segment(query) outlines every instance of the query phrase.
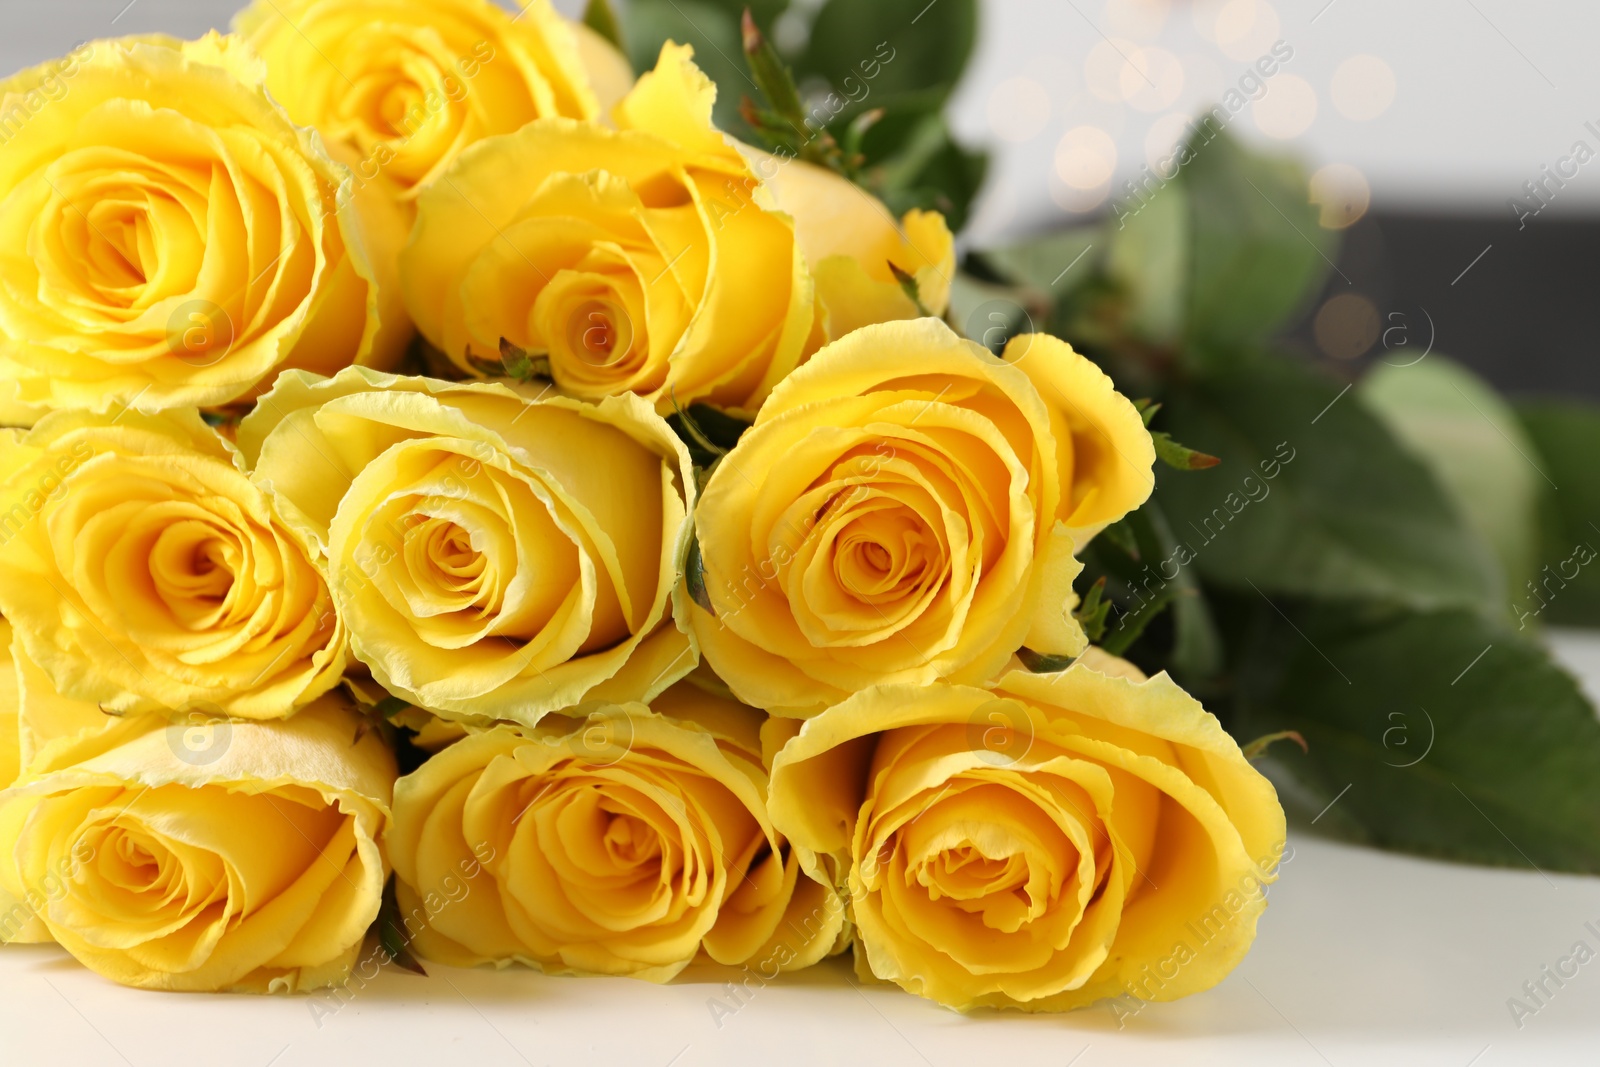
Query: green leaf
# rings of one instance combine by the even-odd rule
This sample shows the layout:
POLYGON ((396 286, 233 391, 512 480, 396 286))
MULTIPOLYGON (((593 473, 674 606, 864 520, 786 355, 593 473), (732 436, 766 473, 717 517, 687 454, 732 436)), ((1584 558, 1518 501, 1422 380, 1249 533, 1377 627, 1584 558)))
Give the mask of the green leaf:
POLYGON ((1072 665, 1077 657, 1045 655, 1024 647, 1018 650, 1017 656, 1027 670, 1033 673, 1055 673, 1066 669, 1072 665))
POLYGON ((1094 278, 1108 246, 1107 231, 1098 225, 1063 230, 1020 244, 985 251, 980 255, 983 262, 1003 278, 1019 285, 1026 285, 1059 301, 1094 278))
POLYGON ((1309 746, 1303 737, 1297 731, 1285 730, 1263 735, 1241 746, 1241 752, 1247 760, 1253 762, 1265 755, 1271 745, 1280 741, 1293 740, 1303 752, 1309 753, 1309 746))
POLYGON ((1108 224, 1107 272, 1125 293, 1124 326, 1137 337, 1153 343, 1171 343, 1179 338, 1185 325, 1189 285, 1190 217, 1188 192, 1181 181, 1173 181, 1152 194, 1140 211, 1123 215, 1116 226, 1108 224))
POLYGON ((610 0, 588 0, 582 15, 582 22, 604 39, 620 49, 624 48, 621 32, 616 14, 611 5, 610 0))
POLYGON ((890 270, 903 292, 911 301, 920 317, 933 317, 932 313, 922 302, 920 292, 920 284, 914 275, 906 271, 893 262, 888 263, 890 270))
POLYGON ((751 424, 709 405, 694 403, 686 409, 677 410, 665 420, 688 448, 696 467, 708 467, 734 447, 751 424))
POLYGON ((1240 690, 1231 725, 1237 737, 1292 728, 1305 736, 1310 752, 1268 758, 1269 777, 1287 780, 1281 791, 1302 821, 1382 846, 1457 860, 1557 870, 1600 872, 1600 723, 1573 679, 1552 663, 1544 648, 1466 610, 1422 612, 1379 607, 1279 604, 1295 625, 1249 593, 1245 644, 1236 667, 1240 690))
POLYGON ((1141 558, 1137 538, 1128 524, 1124 521, 1119 521, 1106 527, 1098 536, 1104 538, 1130 558, 1135 563, 1141 558))
POLYGON ((1519 404, 1518 415, 1536 450, 1534 459, 1558 489, 1542 481, 1537 558, 1540 562, 1532 590, 1525 584, 1512 588, 1513 611, 1520 624, 1531 617, 1546 622, 1600 627, 1600 567, 1593 566, 1600 543, 1600 406, 1568 401, 1538 401, 1519 404))
POLYGON ((742 49, 751 77, 766 107, 748 98, 741 103, 741 112, 746 122, 764 138, 772 148, 786 147, 808 161, 844 172, 842 154, 831 133, 825 129, 813 131, 792 74, 769 39, 761 30, 748 8, 741 18, 742 49))
POLYGON ((1192 567, 1192 557, 1181 549, 1159 504, 1151 500, 1089 542, 1082 554, 1087 578, 1106 580, 1106 593, 1115 610, 1100 647, 1115 655, 1127 654, 1150 673, 1168 668, 1189 686, 1200 685, 1215 675, 1220 668, 1222 651, 1210 612, 1192 567), (1140 642, 1149 628, 1160 619, 1165 640, 1140 642))
POLYGON ((1089 590, 1073 613, 1091 643, 1099 643, 1104 636, 1107 626, 1108 617, 1113 605, 1105 596, 1106 577, 1102 575, 1091 585, 1089 590))
MULTIPOLYGON (((1538 457, 1538 449, 1523 430, 1513 410, 1486 383, 1460 365, 1437 354, 1407 366, 1379 363, 1358 386, 1357 394, 1407 448, 1427 465, 1465 520, 1496 556, 1513 603, 1528 599, 1525 588, 1539 567, 1537 512, 1542 494, 1552 487, 1538 457)), ((1552 560, 1564 559, 1573 546, 1569 541, 1552 560)))
POLYGON ((685 565, 685 577, 686 589, 693 601, 707 612, 714 615, 715 611, 706 586, 703 558, 698 541, 697 533, 691 537, 685 565))
POLYGON ((810 39, 796 66, 802 78, 814 77, 826 82, 833 91, 852 96, 856 85, 864 84, 871 90, 866 98, 878 104, 881 98, 930 91, 946 98, 960 78, 973 51, 978 18, 976 0, 828 0, 812 23, 810 39))
POLYGON ((1502 611, 1503 592, 1496 564, 1487 548, 1472 534, 1426 467, 1406 451, 1354 395, 1289 359, 1261 360, 1173 388, 1166 397, 1163 422, 1177 438, 1222 458, 1215 470, 1177 474, 1159 469, 1156 496, 1203 578, 1235 589, 1333 599, 1374 599, 1418 607, 1467 606, 1480 611, 1502 611))
MULTIPOLYGON (((1337 250, 1337 237, 1319 226, 1319 209, 1310 203, 1308 177, 1297 162, 1250 153, 1224 133, 1207 142, 1200 136, 1185 149, 1192 154, 1177 180, 1187 192, 1190 235, 1188 263, 1188 335, 1210 361, 1228 361, 1238 349, 1256 345, 1276 335, 1306 306, 1330 270, 1337 250)), ((1155 191, 1141 214, 1160 210, 1171 186, 1155 191)))
POLYGON ((391 963, 412 974, 426 976, 427 972, 410 948, 411 935, 407 930, 395 894, 395 880, 391 874, 381 899, 380 910, 372 931, 371 937, 391 963))
POLYGON ((1193 471, 1209 469, 1219 465, 1221 461, 1218 457, 1191 449, 1177 442, 1166 432, 1156 432, 1151 435, 1157 457, 1170 468, 1185 471, 1193 471))
POLYGON ((401 698, 390 695, 381 700, 378 704, 372 706, 372 711, 384 719, 388 720, 414 707, 411 703, 401 698))
POLYGON ((914 117, 908 125, 898 121, 902 116, 891 110, 860 141, 865 158, 864 183, 898 215, 915 208, 936 210, 944 214, 952 231, 959 232, 965 224, 970 206, 983 182, 987 169, 987 154, 969 150, 955 142, 940 106, 930 110, 915 109, 908 113, 914 117))
POLYGON ((724 9, 737 20, 745 10, 749 10, 759 25, 765 30, 770 32, 775 22, 790 6, 789 0, 706 0, 711 5, 724 9))
POLYGON ((537 376, 549 374, 549 361, 547 357, 542 359, 534 357, 524 350, 514 345, 505 338, 501 338, 500 343, 501 362, 506 376, 520 382, 526 382, 537 376))

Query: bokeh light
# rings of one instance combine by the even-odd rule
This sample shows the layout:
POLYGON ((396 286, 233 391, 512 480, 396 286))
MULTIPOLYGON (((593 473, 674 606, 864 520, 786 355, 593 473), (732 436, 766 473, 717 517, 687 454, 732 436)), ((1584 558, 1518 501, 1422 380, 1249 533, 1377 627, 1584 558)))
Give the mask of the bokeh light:
POLYGON ((1051 101, 1048 91, 1035 79, 1024 77, 1014 77, 1001 82, 991 91, 987 104, 987 116, 990 127, 1000 139, 1014 143, 1026 142, 1039 135, 1047 125, 1051 116, 1051 101))
POLYGON ((1096 126, 1083 125, 1072 128, 1063 136, 1056 149, 1055 164, 1056 173, 1067 186, 1075 190, 1088 191, 1107 185, 1114 174, 1118 155, 1115 142, 1110 134, 1096 126))
POLYGON ((1183 66, 1175 55, 1165 48, 1152 46, 1137 49, 1122 66, 1120 74, 1120 87, 1123 99, 1132 107, 1140 111, 1153 112, 1164 110, 1173 106, 1182 94, 1186 77, 1183 66))
POLYGON ((1320 207, 1319 225, 1328 229, 1345 229, 1361 219, 1370 205, 1370 186, 1364 174, 1354 166, 1342 163, 1334 163, 1323 167, 1313 174, 1309 183, 1310 202, 1320 207))
POLYGON ((1346 292, 1333 296, 1320 307, 1313 321, 1313 333, 1317 346, 1326 355, 1337 360, 1354 360, 1369 351, 1379 338, 1381 322, 1377 309, 1368 298, 1359 294, 1346 292))
POLYGON ((1317 94, 1309 82, 1297 75, 1281 73, 1270 80, 1263 95, 1252 104, 1251 109, 1257 127, 1267 136, 1278 139, 1289 139, 1300 135, 1310 128, 1316 117, 1318 106, 1317 94))
POLYGON ((1084 65, 1085 81, 1090 92, 1098 99, 1106 102, 1121 103, 1127 98, 1123 88, 1123 72, 1129 65, 1129 58, 1140 48, 1136 43, 1125 39, 1109 38, 1096 43, 1090 50, 1084 65))
POLYGON ((1357 121, 1369 121, 1383 114, 1394 100, 1396 89, 1396 78, 1389 64, 1377 56, 1362 54, 1345 59, 1335 71, 1331 81, 1330 94, 1334 108, 1344 117, 1357 121))
POLYGON ((1276 10, 1264 0, 1230 0, 1218 12, 1215 23, 1215 40, 1222 52, 1231 59, 1241 62, 1250 62, 1269 51, 1274 42, 1280 38, 1281 23, 1276 10))
POLYGON ((1171 8, 1171 0, 1108 0, 1101 17, 1101 25, 1107 33, 1139 40, 1152 40, 1161 32, 1171 8))

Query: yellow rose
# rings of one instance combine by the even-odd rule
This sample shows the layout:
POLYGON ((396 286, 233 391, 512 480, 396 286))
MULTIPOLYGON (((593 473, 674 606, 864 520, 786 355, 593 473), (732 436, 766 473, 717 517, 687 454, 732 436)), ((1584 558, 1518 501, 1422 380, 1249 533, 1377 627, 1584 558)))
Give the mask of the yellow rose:
MULTIPOLYGON (((123 720, 102 710, 98 704, 64 698, 41 670, 28 657, 9 622, 0 619, 0 789, 8 788, 24 776, 23 771, 37 762, 52 760, 52 754, 103 732, 120 728, 123 720)), ((12 898, 4 877, 0 875, 0 942, 13 941, 30 943, 51 940, 51 936, 25 901, 12 898)), ((194 750, 210 746, 213 738, 200 733, 192 736, 194 750)))
POLYGON ((1048 655, 1076 655, 1085 645, 1070 584, 1081 568, 1073 552, 1093 531, 1138 506, 1152 489, 1153 445, 1138 413, 1097 368, 1063 342, 1043 336, 1017 338, 1001 360, 932 319, 868 326, 826 347, 773 391, 754 425, 718 466, 695 513, 707 606, 684 599, 679 616, 689 618, 707 661, 740 699, 782 716, 811 715, 867 686, 887 682, 926 684, 941 679, 980 684, 991 678, 1022 645, 1048 655))
POLYGON ((75 744, 90 736, 115 727, 121 719, 94 702, 77 700, 62 695, 44 671, 31 660, 10 625, 0 620, 0 636, 7 646, 0 654, 0 722, 5 722, 9 740, 14 742, 15 768, 10 780, 0 776, 1 788, 15 780, 43 754, 63 745, 75 744))
POLYGON ((612 397, 598 405, 556 396, 530 401, 500 383, 452 384, 351 368, 330 379, 288 372, 240 426, 239 443, 258 483, 274 494, 282 515, 325 551, 328 580, 355 654, 385 689, 448 718, 485 722, 504 718, 532 726, 545 713, 587 701, 649 699, 696 665, 694 649, 670 618, 670 599, 685 552, 695 485, 689 454, 664 421, 636 396, 612 397))
POLYGON ((339 983, 348 972, 378 911, 388 870, 380 843, 387 822, 395 773, 393 756, 376 734, 331 693, 290 720, 270 723, 214 721, 169 723, 157 715, 119 721, 112 729, 54 749, 31 765, 21 782, 0 793, 0 902, 4 936, 16 936, 20 920, 35 915, 42 930, 95 972, 128 986, 172 990, 294 991, 339 983), (186 736, 201 734, 207 742, 196 747, 186 736))
POLYGON ((561 18, 546 0, 529 1, 515 18, 488 0, 258 0, 235 18, 235 28, 266 61, 268 89, 295 122, 318 129, 334 153, 354 168, 358 182, 383 181, 399 199, 410 201, 468 146, 486 137, 513 132, 540 117, 597 118, 627 91, 633 79, 624 57, 587 27, 561 18))
POLYGON ((407 305, 423 334, 465 372, 480 374, 473 361, 500 358, 502 340, 547 360, 555 382, 570 395, 593 398, 633 391, 654 402, 663 413, 698 400, 751 411, 799 363, 814 322, 811 288, 789 219, 764 207, 767 198, 743 157, 710 123, 716 88, 691 62, 692 50, 667 44, 654 71, 646 74, 614 111, 619 130, 558 119, 538 120, 514 134, 484 141, 467 150, 418 200, 416 223, 400 264, 407 305))
POLYGON ((21 694, 12 653, 12 627, 6 619, 0 619, 0 789, 9 786, 19 775, 22 763, 20 725, 21 694))
POLYGON ((445 749, 397 784, 393 849, 399 906, 421 955, 453 965, 522 962, 552 973, 630 975, 658 982, 672 978, 702 952, 717 963, 747 967, 763 981, 814 962, 836 947, 844 913, 829 888, 801 873, 797 858, 772 828, 766 814, 767 776, 761 761, 761 713, 680 682, 647 707, 638 703, 600 708, 583 720, 555 715, 527 733, 503 726, 471 735, 445 749))
POLYGON ((827 343, 869 324, 919 317, 923 312, 942 317, 947 309, 956 265, 954 240, 941 214, 913 209, 898 222, 883 202, 835 172, 797 159, 784 159, 747 149, 757 173, 764 178, 778 209, 794 218, 798 242, 814 276, 820 342, 827 343), (922 310, 907 295, 889 264, 915 278, 922 310))
POLYGON ((277 520, 266 497, 235 463, 235 451, 191 409, 152 414, 126 409, 113 416, 61 410, 46 416, 31 432, 0 439, 0 609, 15 627, 18 642, 64 695, 119 713, 192 708, 248 719, 281 718, 336 685, 345 667, 344 633, 308 543, 277 520))
POLYGON ((1211 715, 1163 674, 1146 681, 1131 665, 1094 650, 1056 675, 1008 674, 993 691, 961 686, 885 686, 864 691, 802 725, 773 763, 770 803, 773 820, 812 868, 832 877, 849 903, 857 930, 857 968, 948 1006, 1066 1010, 1114 997, 1163 1002, 1209 988, 1221 980, 1247 952, 1285 844, 1285 820, 1275 792, 1211 715))
POLYGON ((50 408, 214 406, 240 400, 283 365, 331 371, 353 362, 387 363, 399 357, 410 331, 393 284, 379 285, 404 221, 378 198, 353 198, 349 171, 332 160, 309 133, 293 126, 260 87, 261 68, 233 39, 213 36, 194 43, 151 37, 101 41, 0 83, 0 422, 26 425, 50 408))

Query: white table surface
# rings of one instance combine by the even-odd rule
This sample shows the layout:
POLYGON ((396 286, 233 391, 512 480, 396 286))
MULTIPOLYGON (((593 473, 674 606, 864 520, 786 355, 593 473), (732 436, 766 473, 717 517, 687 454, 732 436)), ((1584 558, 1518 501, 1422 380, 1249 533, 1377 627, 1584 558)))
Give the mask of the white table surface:
MULTIPOLYGON (((732 973, 712 969, 664 987, 625 979, 548 978, 523 970, 460 970, 431 965, 426 979, 389 969, 335 1013, 322 998, 160 994, 124 990, 88 972, 55 947, 0 947, 0 1063, 21 1064, 247 1067, 366 1064, 467 1064, 474 1067, 587 1063, 655 1067, 845 1064, 921 1067, 1227 1064, 1488 1067, 1600 1063, 1600 960, 1582 968, 1518 1026, 1507 1003, 1582 940, 1599 947, 1600 878, 1459 866, 1392 855, 1295 834, 1253 952, 1218 988, 1173 1004, 1151 1004, 1121 1027, 1110 1009, 1096 1008, 1061 1016, 990 1013, 963 1017, 888 987, 859 987, 845 963, 836 961, 757 990, 735 1014, 711 1011, 732 973)), ((1557 653, 1600 693, 1600 635, 1555 636, 1557 653)))

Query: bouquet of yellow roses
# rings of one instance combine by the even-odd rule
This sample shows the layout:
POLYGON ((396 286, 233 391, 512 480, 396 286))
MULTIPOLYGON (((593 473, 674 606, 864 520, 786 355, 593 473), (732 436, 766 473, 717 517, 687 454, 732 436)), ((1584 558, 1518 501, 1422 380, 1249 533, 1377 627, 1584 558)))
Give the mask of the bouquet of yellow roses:
MULTIPOLYGON (((952 232, 982 168, 916 97, 914 58, 828 5, 805 56, 781 55, 746 10, 736 83, 724 52, 634 31, 631 64, 604 0, 577 23, 535 0, 514 16, 484 0, 258 0, 224 37, 102 39, 0 84, 0 801, 0 940, 53 941, 114 982, 165 990, 301 991, 340 985, 389 958, 669 980, 696 960, 754 969, 766 979, 851 951, 858 971, 955 1008, 1069 1009, 1109 998, 1173 999, 1218 983, 1248 950, 1286 842, 1278 791, 1251 762, 1274 736, 1316 737, 1315 725, 1239 713, 1228 730, 1172 677, 1231 707, 1213 619, 1153 493, 1198 500, 1215 459, 1150 430, 1162 384, 1139 370, 1164 278, 1149 279, 1155 208, 1041 311, 1038 249, 999 250, 959 271, 952 232), (801 91, 788 62, 845 94, 801 91), (1095 357, 1031 325, 1042 316, 1095 357)), ((1300 442, 1237 461, 1197 403, 1176 399, 1184 439, 1222 452, 1228 477, 1287 486, 1300 442)))

